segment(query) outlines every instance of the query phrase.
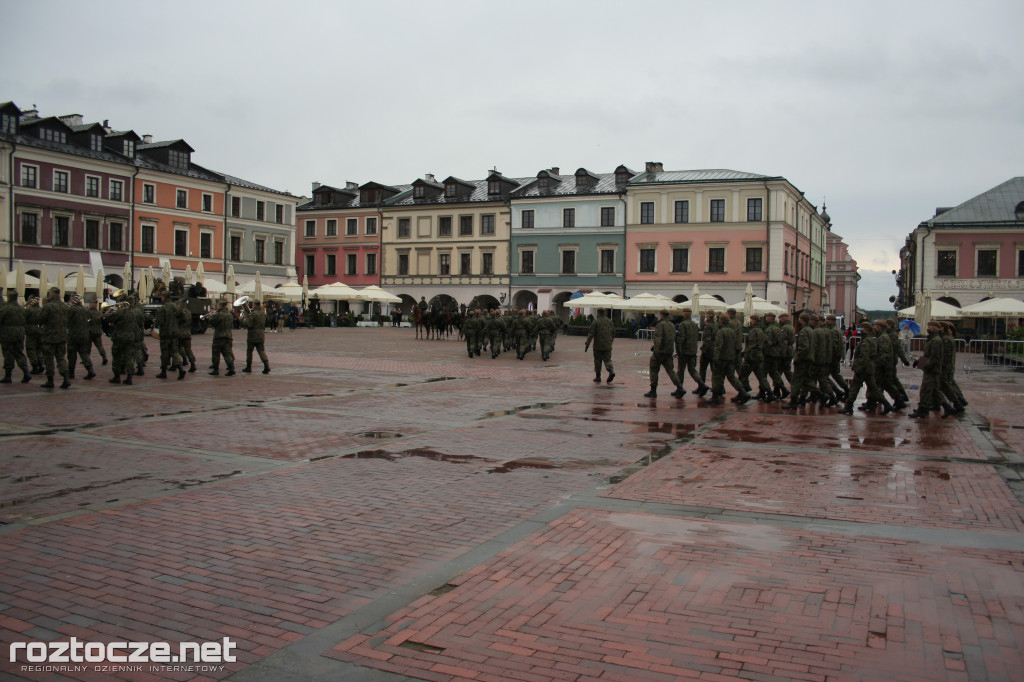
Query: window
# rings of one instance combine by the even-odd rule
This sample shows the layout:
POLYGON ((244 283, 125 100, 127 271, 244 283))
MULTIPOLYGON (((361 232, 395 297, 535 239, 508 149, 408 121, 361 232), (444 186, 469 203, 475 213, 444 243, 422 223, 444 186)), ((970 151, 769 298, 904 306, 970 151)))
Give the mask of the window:
POLYGON ((1018 250, 1017 255, 1018 259, 1017 270, 1017 277, 1024 277, 1024 250, 1018 250))
POLYGON ((110 180, 110 199, 114 201, 123 201, 123 182, 118 180, 110 180))
POLYGON ((439 218, 438 231, 438 237, 452 237, 452 218, 449 216, 444 216, 439 218))
MULTIPOLYGON (((337 271, 336 254, 326 254, 325 259, 325 274, 331 276, 336 275, 337 271)), ((351 272, 348 274, 352 274, 351 272)))
POLYGON ((563 211, 563 227, 570 228, 575 226, 575 208, 564 208, 563 211))
POLYGON ((481 235, 495 235, 495 215, 483 215, 481 218, 481 235))
POLYGON ((100 197, 100 178, 92 176, 86 176, 85 193, 87 197, 100 197))
POLYGON ((118 222, 112 222, 109 226, 109 249, 112 251, 123 251, 123 224, 118 222))
POLYGON ((55 170, 53 178, 53 191, 58 192, 67 193, 69 190, 69 173, 66 171, 55 170))
POLYGON ((656 273, 656 249, 652 248, 641 248, 639 252, 640 261, 639 264, 639 271, 642 273, 656 273))
POLYGON ((535 210, 523 210, 521 214, 522 218, 522 228, 534 228, 535 224, 535 210))
POLYGON ((123 142, 122 147, 123 155, 130 158, 133 158, 135 154, 135 141, 126 138, 123 142))
POLYGON ((439 254, 439 269, 438 271, 440 275, 451 275, 450 266, 451 266, 450 259, 450 254, 446 253, 441 253, 443 254, 439 254))
POLYGON ((255 262, 259 264, 265 263, 266 254, 265 249, 266 243, 265 239, 255 239, 255 262))
POLYGON ((421 184, 417 184, 414 188, 414 199, 421 199, 425 198, 425 187, 421 184))
POLYGON ((997 259, 998 251, 994 249, 979 249, 977 252, 977 277, 997 277, 997 259))
POLYGON ((713 199, 710 203, 710 222, 724 222, 725 218, 725 199, 713 199))
POLYGON ((200 235, 200 257, 206 259, 212 258, 212 234, 203 231, 200 235))
POLYGON ((747 222, 760 222, 762 219, 762 198, 751 198, 747 200, 747 222))
POLYGON ((689 223, 689 201, 687 200, 674 201, 674 223, 689 223))
POLYGON ((176 256, 183 257, 188 257, 188 231, 186 230, 176 229, 174 233, 174 252, 176 256))
POLYGON ((202 212, 213 213, 213 195, 204 193, 202 196, 202 212))
POLYGON ((143 184, 143 203, 154 204, 155 202, 155 185, 149 184, 143 184))
POLYGON ((326 219, 325 236, 332 237, 337 236, 338 232, 337 223, 337 219, 326 219))
POLYGON ((256 220, 261 221, 265 220, 265 203, 261 201, 256 201, 256 220))
POLYGON ((176 207, 182 209, 187 209, 188 205, 188 194, 187 190, 181 189, 176 189, 176 207))
POLYGON ((241 197, 232 197, 231 202, 231 213, 232 217, 241 217, 241 197))
POLYGON ((459 236, 473 236, 473 216, 460 216, 460 225, 459 236))
MULTIPOLYGON (((357 254, 353 253, 348 253, 350 254, 346 254, 346 274, 352 276, 357 275, 357 254)), ((331 272, 330 274, 335 274, 331 272)))
POLYGON ((358 218, 350 218, 346 220, 346 236, 358 236, 358 218))
POLYGON ((306 220, 305 225, 304 236, 308 238, 316 238, 316 220, 306 220))
POLYGON ((38 185, 38 178, 37 180, 38 170, 36 166, 21 165, 21 186, 28 188, 36 188, 38 185))
POLYGON ((641 202, 641 224, 654 224, 654 202, 641 202))
POLYGON ((274 258, 274 265, 284 265, 284 249, 285 243, 279 240, 275 240, 274 247, 275 251, 274 258))
POLYGON ((576 250, 563 250, 561 253, 561 274, 575 274, 576 270, 576 250))
POLYGON ((689 271, 689 249, 685 247, 677 247, 672 249, 672 273, 684 273, 689 271))
POLYGON ((452 198, 456 196, 456 187, 455 183, 447 183, 445 186, 445 190, 444 194, 446 198, 452 198))
POLYGON ((459 254, 460 258, 460 274, 465 275, 472 275, 471 258, 471 252, 463 252, 459 254))
POLYGON ((377 217, 367 217, 365 220, 365 235, 377 235, 377 217))
POLYGON ((957 277, 957 251, 953 250, 938 251, 936 276, 943 277, 957 277))
POLYGON ((90 134, 90 150, 98 152, 103 150, 102 145, 103 136, 96 134, 90 134))
POLYGON ((481 275, 493 275, 493 258, 494 254, 489 252, 485 252, 481 254, 481 275))
POLYGON ((708 249, 708 272, 713 273, 725 273, 725 247, 713 247, 708 249))
POLYGON ((308 277, 315 276, 315 254, 306 254, 305 257, 305 270, 304 274, 308 277))
POLYGON ((189 153, 172 149, 168 151, 168 162, 171 167, 188 170, 189 164, 189 153))
POLYGON ((141 240, 140 251, 144 253, 155 253, 155 226, 151 225, 141 225, 141 240))
POLYGON ((100 224, 99 220, 93 219, 86 219, 85 224, 85 247, 89 249, 99 249, 100 231, 100 224))
POLYGON ((17 133, 17 118, 13 115, 8 114, 0 114, 0 133, 13 134, 17 133))
POLYGON ((602 207, 601 210, 600 225, 605 227, 614 226, 615 224, 615 207, 602 207))
POLYGON ((368 253, 370 254, 366 254, 366 264, 365 275, 377 275, 377 254, 373 253, 368 253))
POLYGON ((66 132, 56 130, 41 128, 39 131, 39 135, 40 139, 62 143, 66 143, 66 132))
POLYGON ((275 222, 281 225, 284 221, 284 205, 276 204, 275 207, 275 222))
POLYGON ((409 254, 398 254, 398 275, 409 275, 409 254))
POLYGON ((488 182, 488 195, 501 194, 501 184, 499 180, 495 179, 490 179, 488 182))
POLYGON ((747 247, 746 251, 745 272, 749 273, 762 271, 762 257, 763 249, 760 247, 747 247))
POLYGON ((229 244, 230 253, 229 258, 234 261, 242 261, 242 237, 239 235, 230 235, 229 244))
POLYGON ((615 270, 615 251, 612 249, 602 249, 600 252, 600 270, 602 274, 614 274, 615 270))
POLYGON ((400 218, 398 221, 398 238, 409 238, 411 235, 411 220, 408 218, 400 218))
POLYGON ((534 251, 521 251, 521 261, 520 274, 534 274, 534 251))
POLYGON ((23 213, 21 219, 21 242, 25 244, 37 244, 38 234, 38 215, 33 213, 23 213))

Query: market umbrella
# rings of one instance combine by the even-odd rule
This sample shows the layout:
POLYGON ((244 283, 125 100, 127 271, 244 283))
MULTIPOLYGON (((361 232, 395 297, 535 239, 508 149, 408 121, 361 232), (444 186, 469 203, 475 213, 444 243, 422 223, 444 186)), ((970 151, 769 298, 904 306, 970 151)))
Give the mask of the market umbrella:
POLYGON ((257 270, 255 278, 255 298, 262 303, 263 299, 263 290, 261 277, 261 273, 257 270))
POLYGON ((41 265, 39 271, 39 279, 38 286, 39 296, 43 301, 46 298, 49 286, 49 282, 45 265, 41 265))
POLYGON ((301 300, 304 308, 309 295, 308 282, 308 273, 304 273, 302 287, 302 295, 301 300))
POLYGON ((235 275, 233 265, 229 265, 227 273, 225 277, 225 289, 231 299, 234 299, 236 291, 236 286, 235 275))
POLYGON ((394 304, 401 303, 402 299, 398 296, 386 291, 375 285, 371 285, 357 291, 358 296, 358 300, 382 303, 394 304))
POLYGON ((103 302, 104 277, 103 269, 99 267, 94 278, 94 287, 96 300, 101 303, 103 302))
POLYGON ((743 304, 744 326, 749 326, 750 322, 750 317, 754 311, 753 299, 754 297, 751 283, 747 282, 743 304))
MULTIPOLYGON (((24 266, 23 261, 19 260, 16 270, 15 281, 15 287, 18 294, 20 303, 25 301, 25 292, 27 277, 24 271, 24 266)), ((36 286, 38 286, 38 280, 36 280, 36 286)))
POLYGON ((342 301, 365 300, 369 300, 360 298, 360 292, 357 290, 339 281, 316 287, 312 292, 321 300, 342 301))
POLYGON ((127 291, 133 288, 133 274, 131 265, 131 261, 126 261, 124 265, 122 278, 122 284, 121 288, 126 291, 127 291))
POLYGON ((663 309, 674 310, 684 308, 683 304, 676 303, 664 295, 647 293, 645 292, 631 297, 627 299, 612 302, 608 307, 620 310, 646 313, 653 312, 657 312, 663 309))
POLYGON ((225 294, 227 291, 226 285, 223 283, 214 279, 209 279, 203 284, 208 294, 214 294, 218 295, 225 294))
POLYGON ((292 302, 297 301, 301 301, 303 297, 303 287, 296 283, 289 283, 280 285, 273 289, 266 291, 268 297, 273 299, 292 302))
POLYGON ((1024 317, 1024 301, 1010 298, 1001 297, 999 298, 991 298, 959 309, 963 317, 986 317, 1009 318, 1024 317))
POLYGON ((0 299, 6 302, 6 295, 7 283, 8 279, 6 270, 1 263, 0 265, 0 299))
POLYGON ((914 320, 924 329, 932 316, 932 297, 930 291, 925 291, 920 294, 915 306, 914 320))
POLYGON ((62 267, 58 271, 58 277, 57 286, 59 290, 59 299, 63 301, 65 292, 65 278, 62 267))
POLYGON ((184 278, 184 283, 186 287, 192 284, 194 280, 193 279, 193 272, 190 264, 187 263, 184 278))
POLYGON ((700 320, 701 306, 699 286, 697 283, 694 283, 690 303, 693 319, 700 320))
POLYGON ((86 289, 86 283, 85 279, 84 266, 80 264, 77 273, 75 287, 75 291, 78 296, 84 300, 84 297, 86 289))
POLYGON ((162 278, 165 285, 169 288, 172 276, 170 262, 168 260, 163 263, 162 272, 162 278))
POLYGON ((247 295, 254 296, 256 291, 256 279, 239 284, 236 283, 235 293, 239 295, 247 295))
POLYGON ((901 329, 909 329, 916 335, 920 334, 921 330, 919 324, 915 321, 911 319, 904 319, 899 325, 901 329))
POLYGON ((205 272, 204 267, 201 261, 197 266, 196 271, 196 281, 205 285, 206 285, 205 276, 205 272))
POLYGON ((695 300, 690 302, 692 309, 695 305, 700 309, 705 310, 710 309, 716 311, 725 311, 729 306, 719 299, 709 294, 700 294, 695 300))
MULTIPOLYGON (((751 314, 756 313, 765 314, 771 312, 777 315, 786 311, 782 308, 770 303, 763 298, 754 295, 749 302, 751 314)), ((744 300, 728 307, 738 308, 743 306, 746 314, 746 307, 748 301, 744 300)))

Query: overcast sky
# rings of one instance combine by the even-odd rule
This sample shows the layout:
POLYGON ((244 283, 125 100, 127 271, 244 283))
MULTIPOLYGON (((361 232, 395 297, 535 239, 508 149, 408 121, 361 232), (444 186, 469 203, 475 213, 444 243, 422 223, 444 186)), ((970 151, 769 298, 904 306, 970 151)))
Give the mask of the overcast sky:
POLYGON ((836 232, 846 240, 863 273, 859 304, 868 309, 888 307, 899 250, 907 234, 939 206, 956 205, 1022 172, 1024 133, 1024 4, 1020 0, 839 2, 529 1, 510 2, 280 1, 76 2, 0 0, 5 29, 5 66, 0 72, 0 98, 47 115, 74 113, 161 140, 184 138, 195 150, 194 163, 306 197, 313 181, 409 183, 426 173, 480 180, 493 167, 510 176, 532 176, 547 166, 609 172, 621 163, 641 170, 645 161, 662 161, 666 170, 722 168, 787 177, 818 209, 825 202, 836 232))

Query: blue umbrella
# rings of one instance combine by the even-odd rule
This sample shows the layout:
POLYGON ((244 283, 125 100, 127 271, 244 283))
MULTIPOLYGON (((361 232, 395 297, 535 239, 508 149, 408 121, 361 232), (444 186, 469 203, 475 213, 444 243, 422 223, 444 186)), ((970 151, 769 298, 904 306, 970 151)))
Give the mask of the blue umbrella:
POLYGON ((580 298, 584 296, 584 294, 580 293, 581 292, 577 291, 570 295, 570 300, 580 298))
POLYGON ((907 319, 900 322, 900 327, 904 329, 908 328, 912 330, 915 335, 920 334, 920 328, 919 324, 915 321, 911 319, 907 319))

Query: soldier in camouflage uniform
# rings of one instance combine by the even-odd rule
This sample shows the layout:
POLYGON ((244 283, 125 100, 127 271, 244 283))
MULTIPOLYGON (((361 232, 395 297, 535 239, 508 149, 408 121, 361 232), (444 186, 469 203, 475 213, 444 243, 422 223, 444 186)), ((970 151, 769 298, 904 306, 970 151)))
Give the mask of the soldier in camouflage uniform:
POLYGON ((60 300, 60 290, 56 287, 51 287, 48 292, 47 299, 40 313, 39 322, 42 328, 41 337, 41 347, 47 380, 41 387, 46 388, 53 388, 55 368, 63 378, 62 388, 70 388, 67 360, 67 307, 64 302, 60 300))
POLYGON ((555 341, 560 324, 560 321, 551 310, 545 310, 538 322, 538 341, 539 341, 543 360, 548 360, 554 349, 555 341))
POLYGON ((39 324, 42 311, 41 303, 37 298, 26 307, 25 342, 25 352, 33 374, 43 374, 45 370, 42 362, 41 343, 41 330, 39 324))
POLYGON ((88 325, 90 345, 90 350, 94 346, 102 360, 102 365, 108 364, 108 358, 102 342, 103 333, 101 321, 102 317, 98 306, 99 300, 91 300, 87 308, 88 316, 88 325))
POLYGON ((687 373, 697 385, 696 394, 701 395, 707 392, 708 388, 697 371, 697 358, 700 341, 700 331, 696 323, 692 318, 692 309, 686 306, 682 312, 683 319, 679 324, 676 334, 677 373, 682 387, 687 373))
POLYGON ((897 369, 897 363, 902 362, 904 367, 909 367, 910 361, 906 354, 903 344, 899 337, 899 332, 896 319, 892 318, 885 319, 887 326, 887 332, 893 345, 894 351, 893 369, 892 376, 893 385, 899 392, 901 401, 905 404, 909 403, 909 399, 905 388, 902 384, 898 376, 897 369))
POLYGON ((20 383, 27 383, 32 379, 24 350, 26 319, 26 309, 17 302, 19 295, 15 292, 7 293, 7 302, 0 310, 0 346, 3 354, 5 375, 0 383, 12 383, 13 366, 17 365, 24 373, 20 383))
POLYGON ((222 355, 225 361, 227 369, 225 376, 235 376, 234 368, 235 360, 232 347, 232 333, 234 318, 227 308, 227 301, 218 301, 217 311, 211 314, 207 321, 214 330, 212 345, 212 362, 210 375, 219 375, 219 363, 222 355))
POLYGON ((132 304, 131 311, 136 324, 133 335, 134 355, 136 367, 136 376, 143 376, 145 364, 148 360, 148 351, 145 344, 145 332, 146 322, 143 302, 139 300, 137 292, 129 295, 132 304))
POLYGON ((254 349, 263 364, 262 374, 269 374, 271 371, 268 358, 264 348, 265 340, 266 315, 261 302, 257 300, 252 305, 252 311, 239 321, 247 329, 246 356, 246 365, 242 371, 248 373, 252 372, 252 358, 254 349))
POLYGON ((828 377, 835 382, 839 389, 841 399, 845 399, 850 387, 841 373, 841 362, 845 355, 845 340, 841 331, 836 325, 836 315, 830 314, 826 316, 826 329, 829 335, 831 355, 828 366, 828 377))
POLYGON ((69 378, 74 378, 76 370, 76 360, 80 358, 88 373, 83 379, 90 380, 96 376, 90 356, 91 348, 91 343, 89 335, 89 314, 87 309, 83 306, 80 298, 75 294, 67 311, 68 342, 67 349, 68 371, 69 378))
POLYGON ((653 336, 652 354, 649 363, 649 371, 650 391, 643 396, 650 398, 656 397, 660 371, 664 369, 677 389, 671 395, 680 399, 685 393, 673 366, 673 357, 675 349, 675 326, 669 318, 669 310, 660 310, 661 318, 654 331, 653 336))
POLYGON ((812 380, 812 387, 817 384, 817 396, 823 406, 833 406, 837 404, 838 400, 829 377, 832 350, 831 337, 825 326, 825 318, 817 315, 810 316, 812 335, 814 342, 814 360, 812 380))
POLYGON ((768 312, 765 316, 766 320, 765 329, 765 360, 766 370, 772 382, 773 396, 783 399, 789 395, 781 370, 781 361, 785 351, 783 347, 784 341, 782 327, 775 321, 776 313, 768 312))
POLYGON ((721 313, 718 318, 719 327, 714 339, 712 375, 712 398, 708 403, 717 405, 724 403, 725 381, 729 382, 738 393, 733 402, 745 403, 751 397, 743 388, 736 375, 735 364, 738 354, 736 350, 736 334, 735 327, 731 324, 728 313, 721 313))
POLYGON ((964 412, 964 407, 967 403, 955 378, 956 354, 956 343, 954 334, 955 328, 951 322, 942 321, 940 325, 940 337, 943 342, 943 363, 940 384, 940 390, 946 398, 954 407, 954 412, 958 414, 964 412))
POLYGON ((701 335, 701 343, 699 367, 699 376, 701 387, 695 393, 702 398, 710 388, 706 380, 708 367, 713 364, 714 356, 714 340, 718 330, 717 317, 713 310, 708 310, 705 314, 704 324, 701 335))
POLYGON ((482 328, 480 321, 478 310, 473 309, 468 311, 462 327, 462 334, 466 342, 468 357, 472 358, 480 355, 480 332, 482 328))
POLYGON ((790 319, 791 317, 789 313, 784 312, 779 315, 779 324, 782 335, 782 354, 779 360, 779 371, 789 384, 791 392, 794 380, 793 365, 793 361, 795 354, 796 329, 790 319))
POLYGON ((862 386, 866 386, 867 404, 872 405, 883 404, 883 414, 887 414, 892 407, 878 390, 874 380, 874 374, 877 363, 876 353, 877 343, 872 333, 872 324, 866 320, 861 323, 862 339, 855 347, 852 366, 854 374, 853 379, 847 390, 844 406, 838 412, 842 414, 853 415, 853 405, 857 398, 862 386))
POLYGON ((155 322, 160 334, 159 342, 160 348, 160 371, 155 378, 167 379, 167 368, 178 372, 178 380, 184 379, 185 372, 179 352, 179 342, 180 332, 178 322, 178 309, 175 303, 171 301, 170 294, 166 289, 162 295, 163 305, 158 310, 155 317, 155 322))
POLYGON ((773 402, 774 398, 765 368, 766 335, 764 329, 760 324, 760 315, 756 313, 751 313, 745 348, 738 378, 743 388, 743 393, 750 393, 749 377, 752 372, 757 379, 759 388, 757 398, 767 403, 773 402))
POLYGON ((874 337, 876 341, 876 357, 875 380, 880 394, 888 393, 894 404, 892 410, 899 410, 906 407, 906 403, 902 402, 900 394, 893 381, 895 370, 895 352, 892 341, 888 333, 888 328, 884 320, 879 319, 874 322, 874 337))
POLYGON ((111 337, 112 341, 111 352, 112 359, 111 366, 113 373, 110 383, 117 384, 122 384, 121 374, 125 374, 124 384, 132 385, 136 367, 136 358, 135 340, 137 325, 134 313, 130 306, 119 303, 117 308, 106 313, 105 318, 111 326, 112 330, 111 337))
POLYGON ((799 318, 800 328, 796 335, 796 344, 793 358, 794 366, 790 402, 783 405, 783 409, 794 409, 805 402, 810 391, 810 383, 813 375, 814 355, 814 342, 813 335, 810 325, 810 315, 802 312, 799 318))
POLYGON ((940 333, 941 324, 936 320, 932 320, 927 323, 927 331, 928 335, 923 355, 914 363, 915 367, 922 369, 923 373, 919 395, 919 403, 915 411, 911 412, 908 416, 912 418, 926 418, 931 410, 937 410, 941 407, 943 411, 943 418, 954 415, 955 411, 952 406, 946 403, 940 389, 943 358, 943 345, 940 333))
POLYGON ((528 343, 529 325, 526 319, 526 311, 521 309, 513 319, 511 327, 513 339, 513 343, 516 350, 518 359, 523 360, 528 350, 528 343))
POLYGON ((187 372, 193 373, 197 371, 196 359, 191 347, 192 331, 192 315, 187 306, 187 301, 183 298, 178 301, 176 313, 178 328, 178 336, 179 352, 182 364, 187 361, 191 364, 187 372))
POLYGON ((594 363, 595 375, 594 382, 601 382, 602 363, 607 370, 607 383, 611 384, 615 376, 611 355, 615 334, 615 328, 613 322, 608 318, 604 309, 598 309, 597 316, 590 326, 585 344, 585 352, 589 349, 590 345, 594 345, 594 363))
POLYGON ((498 309, 492 309, 486 321, 484 332, 488 339, 492 359, 497 358, 501 351, 505 328, 505 320, 498 309))

